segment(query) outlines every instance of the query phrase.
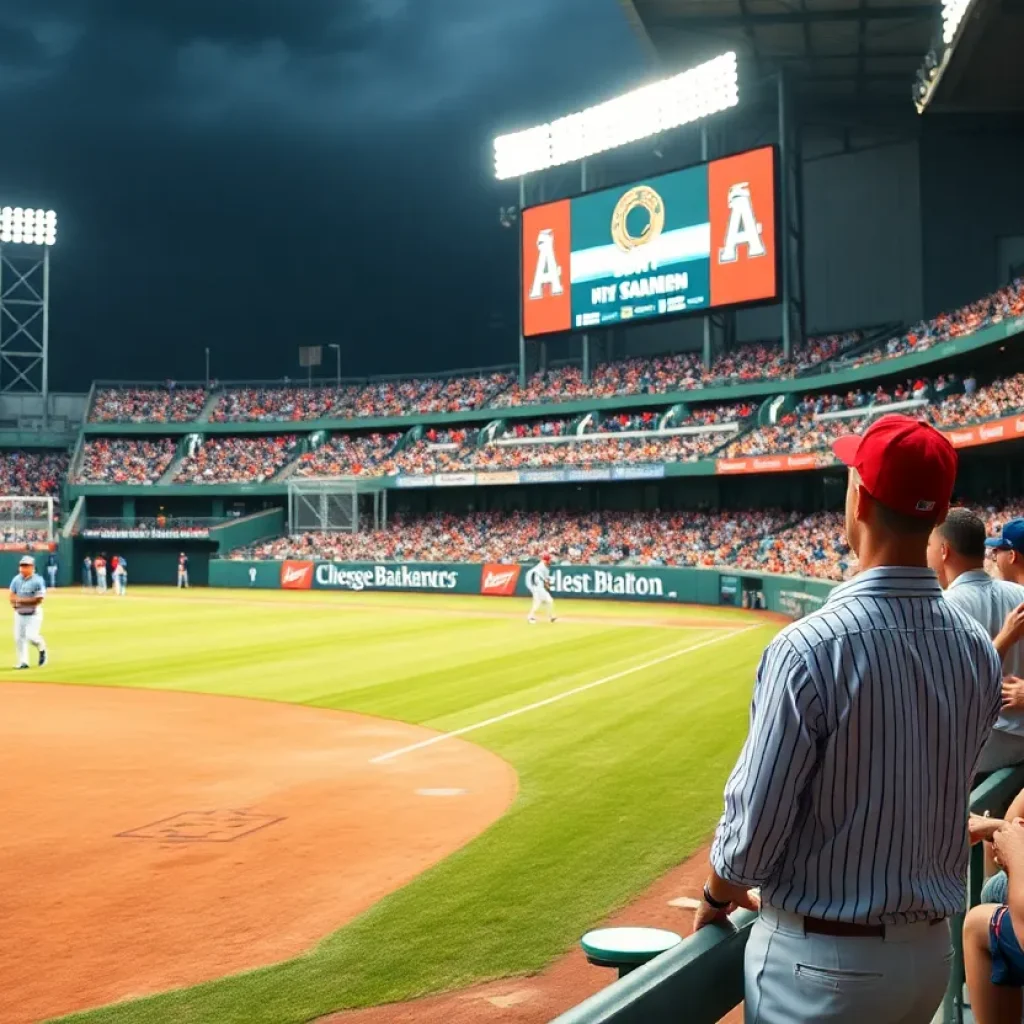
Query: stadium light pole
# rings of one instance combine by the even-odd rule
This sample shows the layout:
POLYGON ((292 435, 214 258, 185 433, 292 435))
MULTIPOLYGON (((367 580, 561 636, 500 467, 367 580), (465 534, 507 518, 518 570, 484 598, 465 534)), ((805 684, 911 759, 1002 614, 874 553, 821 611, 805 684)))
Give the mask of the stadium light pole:
MULTIPOLYGON (((495 175, 498 180, 519 179, 519 210, 526 208, 525 176, 578 161, 581 165, 581 180, 586 191, 586 161, 589 157, 702 120, 736 106, 739 100, 737 55, 729 51, 684 72, 640 88, 606 102, 534 127, 496 137, 493 142, 495 175)), ((519 354, 521 383, 525 384, 526 347, 522 321, 522 297, 520 293, 518 304, 520 325, 519 354)), ((518 291, 522 291, 523 255, 520 239, 518 291)), ((585 361, 589 371, 589 339, 584 339, 585 361)))
POLYGON ((340 390, 341 380, 341 357, 340 344, 334 343, 329 343, 328 348, 335 350, 336 356, 336 387, 340 390))
POLYGON ((44 426, 48 424, 49 365, 48 352, 50 318, 49 313, 50 249, 56 242, 57 216, 52 210, 4 206, 0 210, 0 393, 23 391, 42 394, 44 426))

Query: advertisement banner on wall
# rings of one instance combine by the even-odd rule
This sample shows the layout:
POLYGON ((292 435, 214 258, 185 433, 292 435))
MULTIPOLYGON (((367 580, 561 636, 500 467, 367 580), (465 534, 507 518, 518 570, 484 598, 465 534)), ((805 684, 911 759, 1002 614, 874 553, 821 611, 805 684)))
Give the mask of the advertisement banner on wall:
POLYGON ((738 474, 786 472, 815 469, 835 465, 836 461, 830 453, 824 452, 806 454, 770 456, 728 459, 720 459, 716 461, 716 474, 738 474))
POLYGON ((476 481, 478 485, 486 486, 489 485, 517 485, 520 481, 520 474, 515 471, 497 471, 495 472, 484 472, 476 474, 476 481))
POLYGON ((648 480, 665 478, 665 464, 658 463, 644 466, 632 466, 614 467, 612 477, 616 480, 648 480))
MULTIPOLYGON (((617 568, 606 569, 593 566, 560 566, 552 569, 551 578, 551 592, 556 595, 588 597, 615 597, 630 600, 672 601, 677 599, 677 592, 670 582, 672 570, 640 568, 633 569, 617 568)), ((526 594, 525 585, 520 588, 522 595, 526 594)))
POLYGON ((517 583, 521 573, 521 566, 488 563, 483 566, 481 578, 480 591, 481 595, 510 597, 515 595, 517 583))
POLYGON ((402 475, 396 476, 395 484, 399 488, 417 488, 432 487, 434 484, 434 476, 402 475))
POLYGON ((282 589, 310 589, 312 585, 314 563, 310 561, 287 560, 281 563, 280 576, 280 585, 282 589))
POLYGON ((1024 436, 1024 416, 1011 416, 968 427, 946 430, 945 434, 956 449, 1015 439, 1024 436))

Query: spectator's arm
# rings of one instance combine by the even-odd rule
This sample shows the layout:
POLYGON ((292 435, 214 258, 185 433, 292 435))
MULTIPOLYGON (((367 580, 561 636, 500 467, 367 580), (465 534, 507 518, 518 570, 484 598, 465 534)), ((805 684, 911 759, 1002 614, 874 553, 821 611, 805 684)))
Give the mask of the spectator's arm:
POLYGON ((758 886, 769 879, 793 828, 801 794, 814 769, 817 757, 817 742, 824 729, 824 714, 819 695, 804 660, 784 635, 771 642, 762 659, 755 684, 748 738, 725 789, 725 812, 719 824, 710 857, 716 880, 744 887, 758 886))

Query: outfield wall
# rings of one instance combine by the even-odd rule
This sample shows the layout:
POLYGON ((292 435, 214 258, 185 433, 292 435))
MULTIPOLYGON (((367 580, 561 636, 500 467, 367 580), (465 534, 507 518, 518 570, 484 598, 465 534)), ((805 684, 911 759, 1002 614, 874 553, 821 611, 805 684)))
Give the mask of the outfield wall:
MULTIPOLYGON (((249 561, 212 559, 209 564, 209 585, 222 587, 267 589, 449 593, 507 597, 529 597, 525 581, 527 566, 508 564, 376 562, 352 563, 317 561, 249 561)), ((552 592, 555 596, 591 599, 742 606, 744 595, 759 594, 764 601, 756 606, 797 618, 821 605, 835 584, 831 582, 771 574, 717 569, 572 565, 552 567, 552 592)))

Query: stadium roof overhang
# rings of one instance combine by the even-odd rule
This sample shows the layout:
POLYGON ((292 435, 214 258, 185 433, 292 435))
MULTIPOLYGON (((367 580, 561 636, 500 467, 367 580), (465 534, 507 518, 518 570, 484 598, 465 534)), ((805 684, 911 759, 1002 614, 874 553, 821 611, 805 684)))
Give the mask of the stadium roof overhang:
POLYGON ((1024 42, 1024 3, 1019 0, 976 0, 969 7, 965 17, 947 49, 936 39, 922 70, 926 83, 924 87, 926 95, 921 104, 923 110, 972 113, 983 112, 1024 113, 1024 62, 1021 58, 1021 49, 1024 42), (930 72, 933 81, 927 81, 930 72))
POLYGON ((691 66, 727 49, 735 49, 747 74, 757 79, 783 70, 803 109, 863 109, 912 111, 911 92, 915 76, 941 22, 940 0, 620 0, 629 18, 641 33, 641 38, 666 69, 691 66))

